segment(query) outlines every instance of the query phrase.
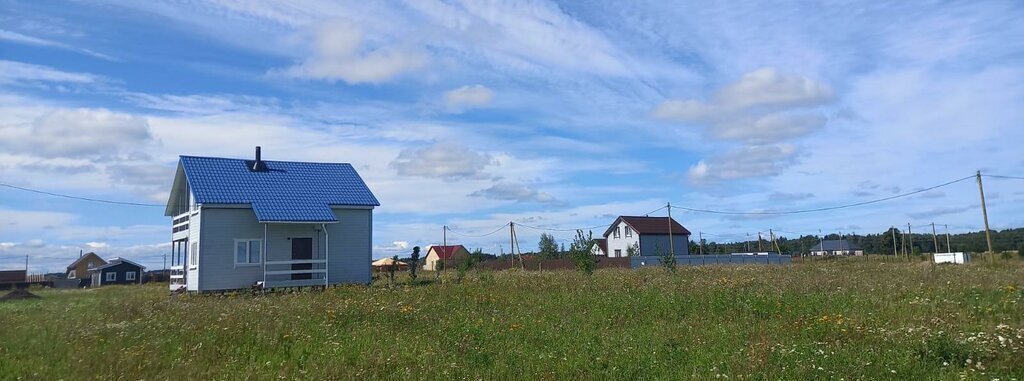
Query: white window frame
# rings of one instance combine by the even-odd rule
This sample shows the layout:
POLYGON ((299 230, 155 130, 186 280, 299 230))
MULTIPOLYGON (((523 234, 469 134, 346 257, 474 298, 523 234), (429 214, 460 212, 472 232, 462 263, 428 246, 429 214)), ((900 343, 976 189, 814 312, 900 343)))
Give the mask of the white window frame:
POLYGON ((105 281, 108 282, 113 282, 117 280, 116 278, 117 273, 113 271, 109 272, 107 272, 105 276, 105 281))
POLYGON ((77 270, 73 269, 69 271, 68 275, 68 279, 76 279, 77 277, 76 271, 77 270))
POLYGON ((125 280, 128 281, 135 281, 136 279, 136 272, 134 271, 129 271, 125 273, 125 280))
POLYGON ((264 260, 265 256, 265 249, 262 238, 248 238, 246 239, 234 239, 233 251, 234 253, 233 259, 235 267, 260 266, 264 260), (260 249, 260 254, 259 261, 253 262, 252 259, 251 247, 253 242, 258 242, 260 249), (245 256, 248 262, 239 262, 238 259, 239 255, 238 248, 238 244, 241 242, 245 242, 246 251, 245 256))
POLYGON ((633 236, 633 231, 631 227, 629 226, 625 226, 625 237, 627 237, 628 238, 633 236))
POLYGON ((622 250, 620 249, 615 249, 614 252, 614 257, 622 257, 622 250))
POLYGON ((614 231, 613 234, 613 238, 621 238, 621 227, 619 227, 617 226, 614 231))
POLYGON ((196 269, 198 266, 199 244, 199 241, 194 241, 196 242, 192 242, 190 249, 188 252, 188 257, 189 269, 196 269))

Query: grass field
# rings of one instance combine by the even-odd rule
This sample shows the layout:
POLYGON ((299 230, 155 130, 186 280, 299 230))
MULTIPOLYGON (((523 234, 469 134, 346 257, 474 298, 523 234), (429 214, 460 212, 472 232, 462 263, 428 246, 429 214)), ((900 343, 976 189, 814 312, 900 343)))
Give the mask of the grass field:
POLYGON ((597 271, 591 278, 576 272, 471 272, 459 283, 449 271, 443 280, 408 286, 351 286, 289 294, 168 297, 164 286, 111 287, 89 290, 32 290, 43 298, 0 303, 0 379, 384 379, 828 379, 977 379, 1024 380, 1024 261, 1015 260, 955 266, 850 258, 837 260, 801 261, 790 266, 684 267, 672 275, 659 268, 634 271, 613 269, 597 271))

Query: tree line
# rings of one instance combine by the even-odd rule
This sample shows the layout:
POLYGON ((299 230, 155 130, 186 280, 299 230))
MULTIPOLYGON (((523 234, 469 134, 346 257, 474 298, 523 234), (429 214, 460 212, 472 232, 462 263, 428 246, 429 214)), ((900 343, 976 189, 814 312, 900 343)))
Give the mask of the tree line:
MULTIPOLYGON (((935 245, 936 241, 930 231, 924 233, 914 232, 910 237, 894 227, 886 231, 875 234, 844 234, 841 238, 859 247, 867 254, 893 254, 894 234, 896 251, 902 255, 904 248, 910 253, 951 252, 986 252, 987 246, 984 231, 949 234, 948 247, 946 234, 940 233, 936 235, 938 246, 937 251, 935 245)), ((782 253, 793 254, 807 254, 820 246, 822 237, 813 235, 803 235, 796 238, 776 236, 776 244, 782 253)), ((1024 228, 990 231, 994 251, 1015 251, 1024 248, 1024 228)), ((720 242, 705 240, 703 252, 709 254, 721 254, 756 251, 758 246, 756 240, 741 242, 720 242)), ((761 243, 761 251, 775 251, 769 238, 762 238, 761 243)), ((690 240, 690 251, 694 254, 701 252, 699 242, 690 240)), ((841 235, 832 233, 824 236, 823 240, 839 240, 841 235)))

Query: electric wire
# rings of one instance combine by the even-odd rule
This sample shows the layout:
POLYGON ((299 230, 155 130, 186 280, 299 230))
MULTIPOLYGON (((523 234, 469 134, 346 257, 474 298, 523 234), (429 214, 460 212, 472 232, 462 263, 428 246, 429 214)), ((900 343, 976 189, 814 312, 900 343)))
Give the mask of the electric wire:
POLYGON ((849 204, 834 206, 801 210, 779 211, 749 212, 738 212, 684 207, 678 206, 672 206, 672 208, 693 212, 704 213, 727 215, 781 215, 809 213, 835 210, 871 204, 909 196, 947 186, 975 177, 976 176, 972 175, 934 186, 892 196, 866 201, 849 204))

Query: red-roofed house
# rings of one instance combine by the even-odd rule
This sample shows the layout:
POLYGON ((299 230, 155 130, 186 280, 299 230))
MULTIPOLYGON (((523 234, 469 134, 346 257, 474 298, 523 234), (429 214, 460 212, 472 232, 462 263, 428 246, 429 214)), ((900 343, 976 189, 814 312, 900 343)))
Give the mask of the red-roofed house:
POLYGON ((437 262, 442 261, 444 268, 451 268, 460 260, 470 256, 468 251, 463 245, 451 245, 447 246, 431 246, 428 251, 427 255, 425 259, 424 270, 433 271, 437 268, 437 262))
POLYGON ((607 239, 594 239, 594 245, 591 251, 593 255, 598 256, 607 256, 608 249, 607 244, 607 239))
POLYGON ((610 226, 603 235, 606 240, 605 251, 609 257, 620 257, 627 256, 631 245, 640 256, 654 256, 674 250, 674 255, 688 255, 688 251, 690 232, 675 220, 664 217, 619 216, 610 226), (669 243, 669 234, 670 230, 672 234, 672 244, 669 243))

